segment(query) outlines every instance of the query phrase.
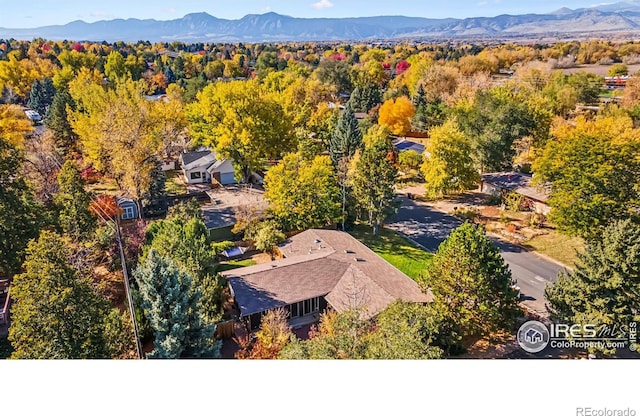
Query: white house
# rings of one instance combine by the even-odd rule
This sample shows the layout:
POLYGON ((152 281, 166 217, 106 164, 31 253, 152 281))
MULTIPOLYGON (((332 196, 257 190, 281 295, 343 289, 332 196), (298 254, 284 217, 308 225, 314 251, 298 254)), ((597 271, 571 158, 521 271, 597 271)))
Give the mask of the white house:
POLYGON ((190 184, 199 183, 209 183, 225 185, 237 183, 234 176, 234 168, 231 159, 218 159, 216 153, 208 149, 206 150, 201 150, 181 154, 180 159, 182 169, 186 183, 190 184))

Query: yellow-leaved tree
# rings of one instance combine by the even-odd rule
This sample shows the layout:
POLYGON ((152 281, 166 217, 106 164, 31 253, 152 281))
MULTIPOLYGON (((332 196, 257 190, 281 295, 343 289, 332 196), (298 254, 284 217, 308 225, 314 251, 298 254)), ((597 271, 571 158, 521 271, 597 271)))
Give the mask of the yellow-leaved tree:
POLYGON ((26 116, 20 106, 16 105, 0 105, 0 136, 12 146, 17 147, 23 147, 25 135, 29 134, 34 131, 31 121, 26 116))
POLYGON ((238 180, 248 178, 252 170, 262 170, 268 160, 278 159, 284 154, 295 149, 296 145, 292 116, 288 113, 274 93, 263 89, 256 80, 209 84, 199 93, 197 101, 187 106, 187 116, 190 122, 190 133, 197 143, 214 148, 222 156, 233 160, 238 180))
POLYGON ((177 100, 151 102, 145 99, 144 94, 146 86, 144 81, 121 80, 112 89, 90 81, 91 75, 82 71, 77 78, 69 84, 70 93, 77 103, 77 109, 69 113, 71 125, 80 138, 85 159, 93 164, 94 168, 113 177, 122 191, 136 200, 147 197, 150 191, 154 178, 153 172, 157 168, 159 160, 174 141, 179 139, 186 128, 186 120, 183 113, 182 103, 177 100))
POLYGON ((379 124, 387 126, 393 134, 404 136, 411 131, 411 120, 415 113, 415 108, 407 96, 401 96, 396 99, 391 99, 384 102, 379 110, 379 124))

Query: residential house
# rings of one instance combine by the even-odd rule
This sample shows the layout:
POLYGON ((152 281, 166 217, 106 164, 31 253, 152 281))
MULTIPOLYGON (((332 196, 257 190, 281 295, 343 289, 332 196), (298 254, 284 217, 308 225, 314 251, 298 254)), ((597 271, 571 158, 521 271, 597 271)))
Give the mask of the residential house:
POLYGON ((134 200, 126 197, 121 197, 116 200, 117 204, 121 209, 120 220, 128 220, 138 218, 139 214, 138 211, 138 207, 134 200))
POLYGON ((536 187, 531 184, 532 179, 532 175, 516 172, 483 173, 480 186, 480 191, 488 194, 499 195, 513 191, 523 196, 530 206, 533 211, 547 215, 552 210, 548 204, 549 192, 549 186, 536 187))
POLYGON ((425 145, 420 143, 409 140, 405 138, 398 138, 400 139, 395 139, 391 142, 398 153, 412 150, 419 154, 423 154, 425 151, 425 145))
POLYGON ((221 185, 227 185, 237 183, 233 164, 230 159, 218 159, 216 153, 208 149, 200 149, 202 150, 180 154, 181 167, 187 184, 202 183, 209 183, 221 185))
POLYGON ((283 258, 272 262, 226 271, 221 273, 227 280, 241 317, 252 330, 259 327, 261 316, 269 310, 282 307, 288 312, 290 325, 294 328, 318 321, 320 314, 329 307, 337 312, 358 308, 364 320, 375 316, 396 300, 409 302, 428 303, 434 299, 430 292, 424 293, 416 282, 384 260, 349 234, 341 231, 313 229, 302 232, 288 239, 278 248, 283 258))

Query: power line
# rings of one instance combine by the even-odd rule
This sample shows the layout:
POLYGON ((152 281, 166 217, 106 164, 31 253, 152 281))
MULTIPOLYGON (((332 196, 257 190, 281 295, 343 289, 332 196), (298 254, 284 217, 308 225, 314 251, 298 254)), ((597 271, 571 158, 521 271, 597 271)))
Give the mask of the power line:
MULTIPOLYGON (((135 310, 131 296, 129 280, 125 256, 124 257, 124 252, 119 224, 117 220, 112 219, 96 198, 90 193, 89 194, 90 199, 95 203, 95 207, 102 212, 96 212, 96 213, 100 219, 116 233, 116 239, 118 243, 126 295, 129 306, 129 310, 131 317, 135 340, 138 359, 143 359, 142 350, 135 315, 135 310)), ((62 164, 56 158, 52 157, 53 160, 60 170, 62 168, 62 164)))

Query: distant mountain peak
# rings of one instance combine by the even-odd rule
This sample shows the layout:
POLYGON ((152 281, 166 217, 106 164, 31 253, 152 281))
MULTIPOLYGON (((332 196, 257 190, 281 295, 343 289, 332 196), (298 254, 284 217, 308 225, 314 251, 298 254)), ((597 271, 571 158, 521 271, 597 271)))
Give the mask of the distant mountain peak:
POLYGON ((100 41, 115 41, 136 42, 140 40, 159 41, 210 42, 339 41, 351 41, 417 38, 434 40, 453 39, 521 38, 527 36, 538 37, 549 34, 556 37, 562 34, 570 36, 620 32, 640 34, 640 0, 630 0, 574 10, 565 7, 548 14, 503 15, 492 17, 435 19, 400 16, 383 16, 348 18, 297 18, 273 12, 247 15, 240 19, 233 20, 221 19, 204 12, 188 14, 181 18, 167 21, 128 19, 120 19, 90 23, 75 21, 64 25, 50 26, 31 29, 0 29, 0 38, 12 38, 28 40, 39 37, 53 40, 100 41))

